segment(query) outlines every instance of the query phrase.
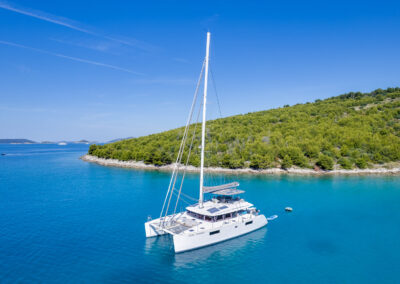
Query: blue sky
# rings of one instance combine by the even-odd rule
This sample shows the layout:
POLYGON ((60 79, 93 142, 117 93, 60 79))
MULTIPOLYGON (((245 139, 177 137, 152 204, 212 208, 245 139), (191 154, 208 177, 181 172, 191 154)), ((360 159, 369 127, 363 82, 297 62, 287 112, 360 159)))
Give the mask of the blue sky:
MULTIPOLYGON (((85 139, 103 141, 121 137, 140 136, 182 126, 185 122, 205 51, 206 30, 212 32, 211 62, 223 116, 262 110, 324 98, 351 91, 366 91, 400 85, 400 44, 400 3, 384 1, 135 1, 0 1, 0 138, 27 138, 40 141, 85 139)), ((215 96, 210 86, 210 118, 218 117, 215 96)))

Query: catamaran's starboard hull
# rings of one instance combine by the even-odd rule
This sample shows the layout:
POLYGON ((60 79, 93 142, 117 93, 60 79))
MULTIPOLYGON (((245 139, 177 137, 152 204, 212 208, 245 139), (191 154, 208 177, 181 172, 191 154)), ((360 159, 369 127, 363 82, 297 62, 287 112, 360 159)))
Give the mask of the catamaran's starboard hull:
POLYGON ((189 235, 185 234, 173 235, 174 249, 176 253, 179 253, 200 248, 211 245, 231 239, 247 234, 251 232, 259 229, 267 225, 268 221, 264 215, 259 215, 249 220, 242 222, 233 223, 202 232, 197 232, 189 235))

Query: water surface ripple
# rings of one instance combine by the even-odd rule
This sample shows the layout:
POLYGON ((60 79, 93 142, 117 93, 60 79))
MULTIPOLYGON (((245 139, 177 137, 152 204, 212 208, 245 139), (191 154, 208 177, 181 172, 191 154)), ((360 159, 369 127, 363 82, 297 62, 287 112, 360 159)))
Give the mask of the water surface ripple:
MULTIPOLYGON (((198 250, 174 255, 170 236, 145 239, 143 224, 149 214, 155 217, 159 214, 169 177, 167 173, 104 167, 83 162, 77 158, 87 151, 87 145, 0 145, 0 153, 6 153, 0 160, 0 283, 234 283, 279 283, 283 282, 302 283, 399 283, 400 259, 400 178, 387 176, 358 177, 232 176, 213 176, 217 180, 238 180, 246 192, 245 197, 269 216, 277 213, 280 217, 270 222, 268 227, 236 239, 198 250), (284 212, 285 206, 294 207, 292 214, 284 212)), ((194 173, 187 177, 185 192, 197 197, 198 178, 194 173)))

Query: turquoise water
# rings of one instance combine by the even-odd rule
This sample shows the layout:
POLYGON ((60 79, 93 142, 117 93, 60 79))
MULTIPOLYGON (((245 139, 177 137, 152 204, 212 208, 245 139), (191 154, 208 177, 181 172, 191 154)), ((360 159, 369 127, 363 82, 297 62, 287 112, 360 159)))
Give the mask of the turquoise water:
MULTIPOLYGON (((0 157, 0 283, 9 283, 194 283, 279 283, 283 282, 302 283, 399 283, 400 269, 400 177, 329 177, 319 178, 284 176, 231 176, 226 179, 237 179, 246 191, 245 198, 258 206, 266 216, 278 214, 279 218, 270 222, 268 227, 239 238, 202 249, 175 255, 168 236, 145 240, 143 224, 149 214, 158 216, 170 175, 165 173, 104 167, 83 162, 77 158, 87 151, 87 145, 0 145, 0 153, 8 154, 0 157), (293 213, 283 212, 285 206, 294 207, 293 213)), ((186 192, 196 197, 198 179, 196 175, 189 175, 186 192)))

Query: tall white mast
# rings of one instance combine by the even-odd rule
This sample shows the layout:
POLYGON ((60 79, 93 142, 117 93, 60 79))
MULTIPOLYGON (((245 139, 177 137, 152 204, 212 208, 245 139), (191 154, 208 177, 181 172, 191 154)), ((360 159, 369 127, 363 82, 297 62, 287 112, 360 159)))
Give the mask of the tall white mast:
POLYGON ((202 130, 202 134, 201 155, 201 161, 200 182, 200 187, 199 206, 202 207, 203 205, 203 194, 204 172, 204 156, 205 146, 206 114, 206 101, 207 97, 208 77, 209 53, 210 39, 210 32, 207 32, 206 56, 205 61, 205 68, 204 85, 203 106, 202 130))

